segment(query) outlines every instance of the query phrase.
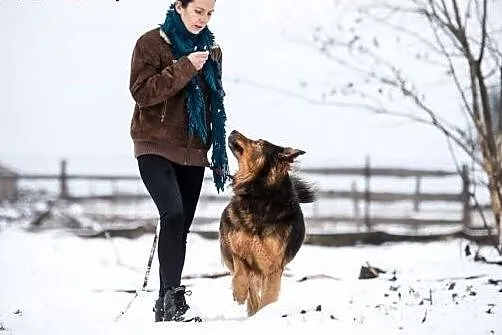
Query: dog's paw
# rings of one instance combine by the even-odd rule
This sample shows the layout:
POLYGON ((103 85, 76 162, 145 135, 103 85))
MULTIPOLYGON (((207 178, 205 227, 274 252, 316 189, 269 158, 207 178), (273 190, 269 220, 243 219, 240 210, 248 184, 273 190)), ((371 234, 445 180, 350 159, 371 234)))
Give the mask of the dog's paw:
POLYGON ((234 301, 235 301, 240 305, 244 304, 247 298, 247 292, 238 292, 234 290, 233 295, 234 301))

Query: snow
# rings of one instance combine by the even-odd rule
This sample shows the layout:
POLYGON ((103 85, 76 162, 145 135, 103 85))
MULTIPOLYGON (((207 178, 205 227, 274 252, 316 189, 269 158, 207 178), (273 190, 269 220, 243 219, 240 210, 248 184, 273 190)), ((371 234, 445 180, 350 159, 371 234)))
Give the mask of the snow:
MULTIPOLYGON (((297 256, 286 269, 279 301, 266 307, 251 318, 247 318, 244 307, 233 303, 229 275, 213 279, 193 277, 227 272, 220 262, 218 241, 204 239, 194 233, 190 234, 184 277, 194 278, 182 280, 193 293, 187 298, 189 303, 206 322, 196 324, 154 323, 152 308, 158 289, 158 263, 155 257, 146 291, 141 291, 124 316, 115 321, 134 295, 122 291, 139 289, 142 284, 153 235, 147 234, 135 239, 83 239, 63 230, 42 230, 36 233, 27 232, 21 223, 9 223, 0 230, 0 268, 2 272, 0 290, 0 314, 1 334, 166 334, 218 333, 224 334, 268 332, 365 334, 372 332, 391 334, 497 334, 501 331, 502 284, 488 284, 488 280, 502 280, 502 267, 473 261, 472 256, 464 257, 463 250, 470 242, 457 239, 439 242, 386 244, 382 246, 322 247, 304 245, 297 256), (368 263, 387 272, 374 279, 358 280, 360 267, 368 263)), ((492 249, 485 247, 480 252, 489 259, 497 259, 492 249)))

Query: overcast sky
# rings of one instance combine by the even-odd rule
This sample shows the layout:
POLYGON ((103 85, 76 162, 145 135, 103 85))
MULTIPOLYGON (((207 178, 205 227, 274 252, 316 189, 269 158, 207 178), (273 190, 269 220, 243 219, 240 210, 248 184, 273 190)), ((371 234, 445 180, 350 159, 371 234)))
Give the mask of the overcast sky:
MULTIPOLYGON (((156 27, 163 21, 169 1, 55 0, 2 0, 0 4, 0 72, 3 76, 0 86, 0 161, 23 171, 51 171, 57 168, 59 158, 67 157, 72 171, 99 172, 104 171, 137 172, 129 136, 129 125, 134 103, 128 91, 130 56, 136 40, 143 32, 156 27)), ((440 167, 452 165, 444 139, 437 131, 396 119, 379 117, 338 108, 317 106, 287 94, 288 90, 296 92, 305 80, 311 90, 322 86, 328 77, 344 77, 315 50, 303 44, 318 20, 342 14, 334 8, 331 1, 320 0, 316 7, 306 6, 305 1, 293 0, 266 1, 219 0, 216 5, 216 12, 210 25, 224 51, 224 83, 227 95, 228 130, 237 129, 250 136, 264 138, 285 146, 295 146, 308 152, 302 159, 302 165, 345 165, 362 164, 366 155, 370 155, 374 164, 440 167)))

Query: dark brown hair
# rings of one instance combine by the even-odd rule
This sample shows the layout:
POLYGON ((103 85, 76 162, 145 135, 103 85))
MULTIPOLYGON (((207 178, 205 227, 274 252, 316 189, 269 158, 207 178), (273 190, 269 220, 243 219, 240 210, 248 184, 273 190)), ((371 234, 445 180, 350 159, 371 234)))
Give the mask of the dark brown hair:
POLYGON ((186 8, 187 7, 189 3, 193 2, 195 0, 178 0, 181 4, 183 8, 186 8))
POLYGON ((186 8, 188 4, 194 1, 195 0, 178 0, 181 4, 183 8, 186 8))

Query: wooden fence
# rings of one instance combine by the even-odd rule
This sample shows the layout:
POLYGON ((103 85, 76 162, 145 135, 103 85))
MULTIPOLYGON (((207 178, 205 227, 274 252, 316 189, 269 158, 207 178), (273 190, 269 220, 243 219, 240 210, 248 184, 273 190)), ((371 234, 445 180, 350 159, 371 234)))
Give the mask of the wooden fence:
MULTIPOLYGON (((448 225, 463 228, 469 227, 471 223, 471 210, 469 192, 471 184, 467 167, 463 167, 461 173, 453 171, 372 167, 368 159, 363 167, 323 168, 307 168, 299 170, 299 175, 316 178, 342 177, 357 178, 363 181, 364 189, 358 190, 354 182, 350 190, 327 189, 318 183, 317 200, 311 215, 307 216, 306 220, 312 224, 324 222, 335 224, 339 222, 351 223, 365 227, 368 232, 373 230, 374 225, 391 224, 414 227, 434 225, 448 225), (424 203, 442 202, 455 204, 462 209, 458 219, 446 218, 442 215, 437 217, 390 216, 372 215, 371 207, 381 203, 390 204, 399 202, 409 202, 415 212, 419 212, 424 203), (412 179, 415 183, 410 192, 397 192, 379 191, 372 188, 372 181, 381 177, 396 179, 412 179), (447 177, 454 179, 460 186, 460 192, 431 193, 422 191, 422 185, 426 182, 447 177), (321 215, 317 209, 319 203, 333 203, 341 199, 351 201, 353 210, 349 213, 321 215)), ((142 184, 137 175, 112 175, 68 174, 66 167, 66 161, 61 161, 60 173, 51 175, 45 174, 21 174, 15 177, 18 181, 28 181, 43 180, 57 182, 59 186, 58 198, 79 201, 96 199, 115 201, 129 200, 134 201, 146 198, 147 194, 143 192, 124 193, 116 191, 105 194, 72 195, 70 184, 75 181, 120 183, 126 181, 142 184)), ((201 203, 227 203, 230 195, 222 195, 203 193, 200 198, 201 203)), ((218 221, 219 217, 211 216, 198 216, 195 222, 201 224, 218 221)), ((447 187, 451 190, 455 187, 447 187)))

